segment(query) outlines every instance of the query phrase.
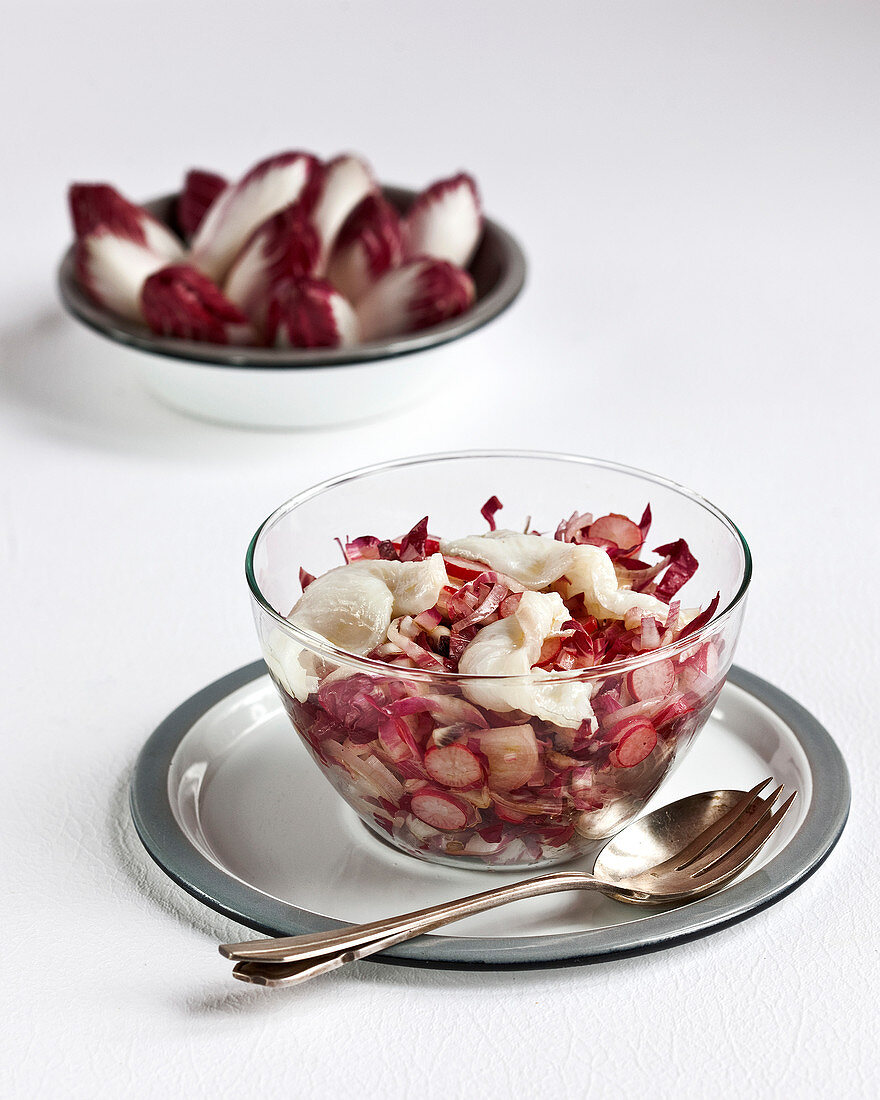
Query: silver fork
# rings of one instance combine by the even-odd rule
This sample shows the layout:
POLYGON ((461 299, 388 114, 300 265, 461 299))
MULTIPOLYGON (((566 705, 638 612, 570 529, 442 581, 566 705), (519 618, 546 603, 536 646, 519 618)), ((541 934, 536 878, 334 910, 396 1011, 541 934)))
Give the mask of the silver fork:
POLYGON ((765 799, 758 793, 771 781, 767 779, 737 799, 730 809, 681 848, 674 822, 670 829, 669 813, 696 800, 708 800, 734 792, 706 792, 661 809, 627 827, 607 844, 595 862, 603 877, 575 871, 553 873, 387 919, 321 933, 219 945, 222 955, 237 962, 232 974, 241 981, 263 985, 294 985, 462 918, 524 898, 572 889, 595 889, 616 900, 635 905, 652 906, 685 902, 717 890, 747 865, 773 833, 796 797, 796 791, 774 812, 773 805, 782 790, 781 784, 765 799), (613 859, 606 855, 629 829, 644 828, 654 819, 663 825, 662 841, 673 854, 663 861, 636 874, 615 871, 613 859))

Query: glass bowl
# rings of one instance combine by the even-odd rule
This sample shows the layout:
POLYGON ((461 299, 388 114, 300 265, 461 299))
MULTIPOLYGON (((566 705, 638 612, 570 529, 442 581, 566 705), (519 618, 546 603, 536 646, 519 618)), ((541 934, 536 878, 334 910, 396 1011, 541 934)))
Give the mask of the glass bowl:
MULTIPOLYGON (((181 412, 212 421, 249 427, 284 429, 326 426, 353 422, 385 414, 418 402, 457 375, 456 359, 445 346, 479 330, 503 313, 517 299, 526 279, 526 260, 520 245, 500 224, 486 217, 480 242, 468 267, 477 293, 473 305, 458 317, 417 332, 342 348, 323 349, 263 348, 212 344, 156 335, 145 326, 121 317, 96 304, 77 282, 74 247, 68 249, 58 271, 60 299, 69 313, 109 344, 117 358, 124 355, 144 385, 157 399, 181 412)), ((145 208, 176 232, 176 194, 144 203, 145 208)), ((384 197, 404 212, 417 195, 414 190, 385 186, 384 197)))
POLYGON ((529 452, 472 452, 424 456, 382 464, 334 478, 297 495, 266 518, 247 550, 246 572, 262 653, 289 716, 317 766, 368 827, 403 852, 427 860, 464 867, 511 869, 544 867, 576 857, 635 818, 707 721, 729 669, 742 620, 751 570, 750 550, 736 526, 720 510, 690 490, 652 474, 591 458, 529 452), (286 619, 301 594, 299 568, 317 576, 342 564, 338 539, 368 535, 397 539, 427 513, 432 535, 456 538, 486 531, 480 508, 494 494, 503 502, 499 527, 553 533, 560 520, 576 511, 639 517, 648 503, 654 515, 648 543, 652 548, 684 537, 700 566, 675 597, 683 608, 705 608, 719 596, 712 618, 673 644, 593 667, 546 674, 540 687, 588 698, 594 718, 582 720, 511 709, 535 684, 534 676, 474 676, 395 665, 347 653, 286 619), (466 749, 437 755, 453 743, 466 749))

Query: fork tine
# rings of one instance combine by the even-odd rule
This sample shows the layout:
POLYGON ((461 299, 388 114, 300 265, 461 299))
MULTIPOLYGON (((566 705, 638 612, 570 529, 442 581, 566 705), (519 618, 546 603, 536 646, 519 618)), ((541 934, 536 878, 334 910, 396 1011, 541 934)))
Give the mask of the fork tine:
POLYGON ((693 876, 708 870, 716 863, 725 857, 759 825, 767 819, 773 809, 773 805, 783 789, 782 783, 765 798, 756 800, 753 806, 746 812, 711 845, 707 848, 701 856, 686 866, 693 876))
POLYGON ((754 805, 758 798, 759 793, 773 778, 768 777, 743 795, 739 802, 737 803, 712 825, 705 829, 687 846, 657 867, 654 871, 667 870, 681 870, 687 867, 707 850, 725 830, 733 824, 754 805))
POLYGON ((710 877, 699 883, 701 888, 718 883, 731 877, 745 866, 758 852, 776 829, 798 794, 796 790, 773 814, 760 820, 725 856, 695 873, 692 877, 697 880, 708 873, 710 877))

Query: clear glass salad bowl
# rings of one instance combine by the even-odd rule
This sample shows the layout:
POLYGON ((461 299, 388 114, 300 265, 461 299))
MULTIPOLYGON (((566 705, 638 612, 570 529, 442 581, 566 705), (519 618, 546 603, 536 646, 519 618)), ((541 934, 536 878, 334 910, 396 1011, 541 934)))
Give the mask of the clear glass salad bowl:
MULTIPOLYGON (((292 498, 262 522, 247 550, 246 573, 264 659, 294 727, 321 771, 371 830, 409 855, 454 866, 511 869, 544 867, 576 857, 633 820, 688 748, 710 714, 728 672, 743 616, 752 566, 748 546, 733 521, 693 491, 651 474, 587 457, 529 452, 470 452, 419 457, 378 465, 328 480, 292 498), (442 654, 454 641, 435 607, 395 634, 399 648, 387 643, 368 657, 350 653, 287 619, 302 594, 302 582, 345 564, 339 547, 367 535, 397 542, 428 514, 430 534, 445 539, 485 533, 484 505, 493 495, 503 502, 498 527, 565 538, 566 516, 639 517, 649 504, 653 519, 646 546, 667 549, 683 538, 700 565, 675 594, 667 622, 628 617, 590 640, 595 619, 556 627, 578 667, 556 668, 543 658, 561 643, 557 636, 541 649, 542 664, 525 675, 470 675, 443 670, 440 656, 423 661, 410 639, 433 627, 442 654), (575 719, 532 704, 539 678, 541 699, 579 700, 575 719), (670 623, 689 624, 673 632, 670 623)), ((442 592, 454 604, 478 584, 500 580, 447 554, 449 584, 442 592)), ((619 554, 615 568, 624 589, 629 570, 645 564, 619 554)), ((500 592, 522 601, 509 577, 500 592)))

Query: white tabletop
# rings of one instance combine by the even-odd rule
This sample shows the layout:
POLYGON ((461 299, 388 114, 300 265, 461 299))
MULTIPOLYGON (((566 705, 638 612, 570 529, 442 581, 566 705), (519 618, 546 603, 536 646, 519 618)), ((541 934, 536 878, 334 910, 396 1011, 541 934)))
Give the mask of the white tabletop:
POLYGON ((539 1096, 870 1095, 876 1086, 877 789, 860 781, 876 764, 878 381, 878 8, 864 3, 520 3, 289 2, 63 4, 44 0, 6 13, 2 93, 2 502, 4 765, 2 926, 9 943, 1 986, 4 1093, 18 1097, 220 1096, 539 1096), (584 968, 466 974, 360 963, 295 990, 268 991, 234 984, 215 943, 247 934, 176 888, 144 855, 127 817, 127 783, 139 748, 164 715, 204 685, 258 656, 241 565, 249 535, 275 504, 325 476, 389 457, 477 446, 561 450, 603 456, 690 483, 736 518, 753 546, 756 574, 736 662, 778 685, 815 713, 842 747, 855 782, 854 810, 841 842, 818 872, 780 903, 725 931, 663 952, 584 968), (488 212, 516 232, 530 258, 529 287, 508 315, 455 347, 472 365, 467 391, 440 392, 420 408, 364 425, 301 433, 235 430, 186 418, 158 405, 114 357, 59 309, 53 270, 69 238, 64 191, 71 180, 107 179, 137 199, 172 190, 190 165, 235 175, 268 153, 289 148, 363 151, 383 179, 417 187, 464 166, 478 177, 488 212))

